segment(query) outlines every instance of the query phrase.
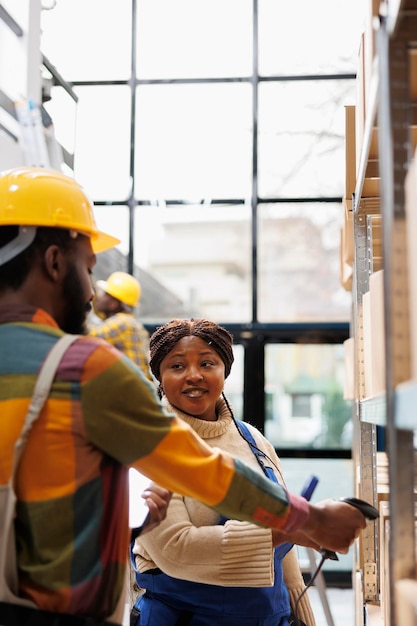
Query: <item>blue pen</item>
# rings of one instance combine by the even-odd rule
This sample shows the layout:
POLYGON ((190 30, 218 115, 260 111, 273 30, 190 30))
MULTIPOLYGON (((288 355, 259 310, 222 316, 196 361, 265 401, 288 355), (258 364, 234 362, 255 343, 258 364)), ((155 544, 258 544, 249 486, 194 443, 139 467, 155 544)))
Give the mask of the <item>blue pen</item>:
POLYGON ((316 476, 312 475, 307 481, 304 486, 302 490, 301 495, 303 497, 308 501, 310 500, 315 489, 318 483, 318 479, 316 476))

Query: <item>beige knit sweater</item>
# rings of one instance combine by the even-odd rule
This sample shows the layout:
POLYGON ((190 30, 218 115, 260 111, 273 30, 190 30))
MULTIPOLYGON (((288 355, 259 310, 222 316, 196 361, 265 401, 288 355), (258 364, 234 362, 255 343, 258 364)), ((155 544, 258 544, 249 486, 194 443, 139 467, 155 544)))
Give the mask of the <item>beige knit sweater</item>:
MULTIPOLYGON (((193 499, 173 494, 165 520, 155 529, 137 538, 133 551, 136 555, 136 569, 141 572, 158 567, 168 575, 201 583, 227 586, 260 587, 273 585, 273 551, 271 531, 246 522, 229 520, 223 525, 218 525, 219 515, 213 510, 193 499)), ((217 405, 218 420, 214 422, 202 420, 180 412, 164 400, 165 407, 185 420, 209 445, 219 447, 240 458, 255 469, 262 472, 249 446, 242 438, 236 428, 224 400, 220 398, 217 405)), ((304 588, 304 584, 294 548, 286 556, 283 562, 284 576, 293 608, 297 598, 304 588)), ((255 428, 248 424, 258 447, 270 457, 281 470, 280 462, 271 444, 255 428)), ((315 626, 315 621, 307 594, 299 602, 298 615, 308 626, 315 626)), ((277 479, 283 484, 282 473, 276 471, 277 479)))

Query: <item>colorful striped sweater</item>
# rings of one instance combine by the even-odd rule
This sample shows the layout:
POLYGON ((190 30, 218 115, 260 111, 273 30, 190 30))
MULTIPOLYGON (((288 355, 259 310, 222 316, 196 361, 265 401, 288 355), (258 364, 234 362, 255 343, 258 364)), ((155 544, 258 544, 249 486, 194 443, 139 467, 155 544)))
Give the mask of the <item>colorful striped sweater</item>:
MULTIPOLYGON (((20 592, 43 609, 104 619, 111 615, 124 589, 129 537, 128 520, 128 467, 133 466, 156 482, 175 492, 198 499, 227 516, 277 528, 294 529, 308 516, 307 503, 296 496, 289 497, 283 488, 264 478, 237 459, 205 444, 186 423, 164 411, 153 386, 134 363, 105 341, 85 336, 80 338, 69 348, 61 362, 47 402, 31 432, 18 469, 16 484, 18 503, 16 529, 20 592)), ((28 307, 7 306, 0 309, 0 484, 5 484, 11 476, 13 445, 20 434, 40 367, 50 349, 63 333, 45 311, 28 307)))

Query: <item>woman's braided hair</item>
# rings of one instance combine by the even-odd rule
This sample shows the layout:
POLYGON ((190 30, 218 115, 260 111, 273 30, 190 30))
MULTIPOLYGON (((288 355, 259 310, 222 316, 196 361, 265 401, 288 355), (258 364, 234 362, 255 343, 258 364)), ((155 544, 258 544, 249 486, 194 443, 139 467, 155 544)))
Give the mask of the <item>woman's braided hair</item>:
POLYGON ((152 372, 158 381, 160 381, 160 364, 165 357, 174 347, 178 341, 187 336, 196 336, 203 340, 215 350, 223 361, 225 369, 225 379, 229 375, 234 358, 232 346, 233 342, 233 337, 226 329, 211 321, 204 319, 174 319, 160 327, 150 336, 150 367, 152 372))

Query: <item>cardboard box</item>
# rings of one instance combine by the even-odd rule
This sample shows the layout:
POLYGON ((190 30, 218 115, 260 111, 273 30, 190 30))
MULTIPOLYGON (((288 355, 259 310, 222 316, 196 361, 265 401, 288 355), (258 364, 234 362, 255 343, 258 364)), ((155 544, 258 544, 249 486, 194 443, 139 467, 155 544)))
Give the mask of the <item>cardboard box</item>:
MULTIPOLYGON (((390 523, 389 502, 381 502, 379 508, 379 547, 380 557, 379 568, 380 590, 380 600, 383 619, 383 623, 387 625, 391 624, 390 605, 390 565, 389 552, 390 530, 390 523)), ((408 617, 413 614, 411 611, 412 607, 405 608, 403 613, 398 613, 399 609, 399 604, 404 604, 404 602, 398 602, 398 597, 396 594, 396 614, 405 616, 395 622, 402 626, 417 625, 417 622, 407 621, 408 617)), ((417 606, 417 595, 416 588, 411 585, 404 584, 402 589, 400 584, 400 589, 405 595, 405 601, 410 591, 414 592, 413 600, 415 609, 417 606)), ((417 540, 417 507, 415 513, 416 518, 415 535, 417 540)), ((395 592, 397 595, 398 589, 398 580, 395 585, 395 592)), ((413 581, 416 586, 417 581, 413 581)))
POLYGON ((344 197, 351 199, 354 193, 356 185, 356 150, 355 107, 354 105, 346 105, 345 108, 345 192, 344 197))
POLYGON ((370 197, 372 198, 379 197, 379 185, 380 181, 379 177, 371 177, 367 178, 365 177, 363 182, 362 195, 364 197, 370 197))
POLYGON ((384 392, 386 387, 385 374, 385 340, 384 317, 384 286, 383 282, 384 270, 379 270, 371 274, 369 280, 370 306, 370 316, 371 320, 370 325, 371 361, 371 384, 370 391, 372 396, 377 395, 384 392))
POLYGON ((344 392, 343 396, 345 400, 356 400, 356 395, 354 375, 355 365, 354 367, 355 359, 355 339, 352 337, 344 341, 344 392))
POLYGON ((362 295, 362 310, 363 332, 363 358, 364 380, 365 396, 366 398, 374 396, 373 389, 373 374, 372 369, 373 365, 372 350, 372 324, 370 292, 368 291, 362 295))
POLYGON ((410 579, 403 579, 395 582, 395 591, 396 624, 403 626, 417 626, 417 581, 410 579))
POLYGON ((382 217, 379 215, 368 215, 367 218, 367 222, 370 228, 370 233, 372 248, 372 264, 374 272, 382 269, 383 265, 383 242, 382 221, 382 217))
POLYGON ((343 258, 346 263, 353 265, 354 259, 354 217, 352 207, 352 199, 343 198, 342 202, 344 210, 344 221, 342 229, 343 231, 343 239, 342 243, 343 253, 343 258))
POLYGON ((363 142, 365 119, 365 81, 364 58, 364 33, 362 33, 359 46, 358 62, 356 80, 356 100, 355 123, 355 133, 356 169, 356 177, 358 174, 363 142))
POLYGON ((364 378, 365 390, 365 397, 370 398, 378 395, 384 392, 386 384, 385 379, 385 340, 384 317, 384 298, 383 269, 371 274, 369 278, 369 291, 363 294, 362 301, 363 343, 364 378))
POLYGON ((378 130, 375 126, 372 130, 370 145, 369 150, 368 159, 374 161, 378 161, 378 130))
POLYGON ((344 259, 344 233, 342 228, 340 232, 340 253, 339 257, 340 269, 340 280, 341 284, 346 291, 352 291, 353 275, 353 271, 352 264, 347 263, 344 259))
MULTIPOLYGON (((367 0, 364 16, 364 31, 361 39, 358 70, 357 79, 357 107, 361 107, 363 111, 363 127, 369 113, 369 105, 368 103, 372 80, 376 80, 374 62, 376 54, 376 33, 374 20, 379 15, 380 0, 367 0), (361 88, 358 79, 360 71, 363 77, 360 77, 361 88)), ((368 160, 365 176, 366 182, 363 195, 369 197, 374 197, 379 195, 379 186, 378 182, 372 179, 378 179, 378 157, 376 120, 373 120, 374 128, 372 133, 371 144, 369 149, 368 160)), ((357 138, 360 131, 360 126, 358 126, 357 138)), ((357 152, 360 152, 360 148, 357 148, 357 152)))

